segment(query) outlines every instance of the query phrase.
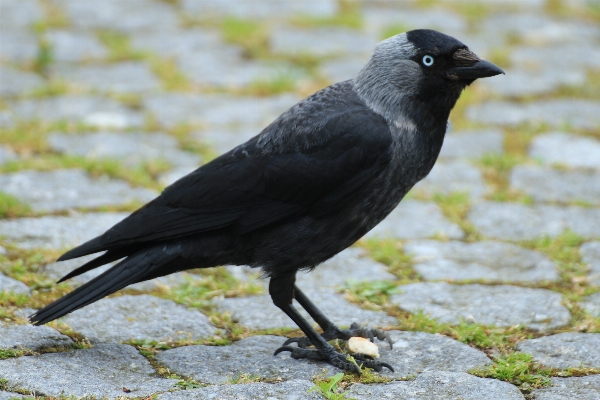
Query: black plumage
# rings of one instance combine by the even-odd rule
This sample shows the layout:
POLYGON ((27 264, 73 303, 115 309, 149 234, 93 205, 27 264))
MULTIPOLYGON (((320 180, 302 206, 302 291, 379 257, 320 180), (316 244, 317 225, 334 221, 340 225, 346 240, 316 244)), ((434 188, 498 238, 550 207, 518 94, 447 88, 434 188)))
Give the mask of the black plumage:
MULTIPOLYGON (((34 314, 30 319, 37 324, 43 324, 91 303, 128 285, 190 268, 204 268, 227 264, 248 265, 261 268, 271 280, 269 290, 275 304, 290 316, 307 335, 307 339, 297 340, 299 347, 284 346, 296 358, 323 359, 344 369, 357 369, 324 341, 334 337, 347 338, 352 335, 381 336, 380 332, 355 328, 344 332, 328 321, 294 284, 296 271, 314 267, 351 245, 389 214, 413 185, 426 176, 433 166, 442 145, 449 113, 463 89, 477 77, 491 76, 502 72, 497 67, 479 59, 457 40, 434 31, 420 30, 397 36, 381 43, 370 61, 356 79, 335 84, 318 92, 292 107, 255 137, 194 171, 165 189, 161 195, 101 235, 65 253, 59 260, 66 260, 104 251, 102 255, 68 274, 62 281, 112 261, 124 258, 108 271, 34 314), (295 297, 325 331, 322 337, 299 315, 291 303, 295 297), (310 343, 316 345, 317 351, 303 349, 310 343)), ((380 369, 383 364, 363 359, 364 364, 380 369)))

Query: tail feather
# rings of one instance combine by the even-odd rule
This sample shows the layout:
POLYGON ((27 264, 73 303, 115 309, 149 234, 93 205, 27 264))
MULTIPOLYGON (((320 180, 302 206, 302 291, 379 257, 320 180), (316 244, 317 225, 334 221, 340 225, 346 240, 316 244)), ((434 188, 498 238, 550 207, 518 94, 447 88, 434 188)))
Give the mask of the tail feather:
POLYGON ((117 250, 109 251, 75 269, 67 274, 56 282, 59 283, 71 278, 82 274, 90 270, 109 263, 129 255, 135 252, 128 248, 117 250))
POLYGON ((162 269, 177 257, 177 254, 166 254, 162 252, 151 252, 144 251, 126 258, 107 271, 54 302, 33 314, 29 319, 34 325, 42 325, 65 315, 94 302, 131 284, 145 280, 149 275, 156 275, 158 269, 162 269))

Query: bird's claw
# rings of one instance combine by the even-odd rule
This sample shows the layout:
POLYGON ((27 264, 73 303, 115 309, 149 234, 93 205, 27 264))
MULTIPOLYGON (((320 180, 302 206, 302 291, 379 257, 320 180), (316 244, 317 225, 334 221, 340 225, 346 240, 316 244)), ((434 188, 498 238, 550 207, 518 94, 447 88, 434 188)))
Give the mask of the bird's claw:
POLYGON ((306 359, 318 361, 325 361, 343 370, 349 371, 361 375, 360 367, 367 367, 379 372, 380 372, 384 366, 394 373, 393 367, 387 363, 374 360, 372 357, 362 354, 356 354, 352 355, 355 361, 355 362, 350 361, 347 355, 331 350, 324 352, 297 347, 286 346, 282 346, 275 351, 274 356, 284 351, 289 351, 293 359, 306 359))
MULTIPOLYGON (((356 323, 352 323, 349 330, 342 330, 336 327, 329 329, 322 334, 322 337, 327 341, 338 339, 347 340, 353 337, 361 337, 369 339, 373 343, 376 338, 383 341, 384 340, 388 342, 391 348, 393 348, 393 342, 388 332, 377 329, 371 329, 362 327, 356 323)), ((283 346, 287 346, 293 343, 297 343, 298 348, 305 348, 311 346, 312 342, 305 336, 301 337, 291 338, 284 342, 283 346)))

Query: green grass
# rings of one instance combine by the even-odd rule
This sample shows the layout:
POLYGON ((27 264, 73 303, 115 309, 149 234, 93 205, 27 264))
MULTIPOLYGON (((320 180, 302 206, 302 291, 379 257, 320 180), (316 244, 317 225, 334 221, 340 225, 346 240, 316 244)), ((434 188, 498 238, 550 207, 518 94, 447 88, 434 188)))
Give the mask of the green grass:
POLYGON ((298 27, 315 29, 313 28, 334 27, 341 27, 353 29, 362 29, 364 22, 361 13, 355 9, 350 9, 331 16, 321 17, 310 15, 298 15, 291 18, 289 22, 293 25, 298 27))
POLYGON ((407 32, 413 28, 406 25, 396 24, 395 25, 391 25, 387 26, 382 30, 381 39, 383 40, 401 33, 407 32))
POLYGON ((339 373, 327 379, 315 382, 315 386, 308 391, 311 392, 317 392, 322 395, 325 399, 332 400, 350 400, 346 395, 347 391, 340 391, 338 385, 344 377, 344 373, 339 373))
POLYGON ((257 21, 233 17, 227 17, 221 24, 220 28, 223 37, 226 42, 241 46, 244 50, 244 55, 249 58, 258 58, 263 57, 269 53, 268 45, 269 33, 265 24, 257 21))
POLYGON ((4 192, 0 191, 0 219, 5 218, 13 218, 28 216, 31 212, 30 206, 19 199, 11 195, 4 192))
POLYGON ((414 270, 411 256, 404 253, 402 243, 394 239, 377 239, 363 239, 358 242, 357 245, 367 250, 368 254, 371 258, 388 266, 388 271, 393 274, 398 278, 397 284, 403 284, 417 282, 422 280, 420 275, 414 270))
POLYGON ((507 354, 494 357, 494 364, 486 368, 471 370, 470 373, 483 378, 492 378, 508 382, 518 386, 522 389, 536 389, 550 386, 551 383, 549 378, 552 373, 552 369, 541 366, 533 361, 533 357, 529 354, 518 352, 512 352, 507 354))
POLYGON ((283 71, 282 72, 273 74, 273 75, 267 78, 259 78, 252 81, 247 88, 243 89, 242 94, 262 97, 295 91, 297 84, 297 78, 291 74, 283 71))
POLYGON ((462 230, 466 233, 465 241, 473 241, 480 238, 475 228, 466 218, 471 206, 469 194, 462 192, 454 192, 449 194, 442 194, 438 193, 434 194, 433 199, 435 202, 441 209, 443 213, 450 221, 455 223, 460 226, 462 230))
POLYGON ((106 30, 98 30, 97 35, 98 39, 105 45, 109 53, 109 61, 115 62, 126 61, 139 61, 143 60, 148 56, 144 52, 133 49, 130 44, 130 41, 127 35, 119 32, 106 30))

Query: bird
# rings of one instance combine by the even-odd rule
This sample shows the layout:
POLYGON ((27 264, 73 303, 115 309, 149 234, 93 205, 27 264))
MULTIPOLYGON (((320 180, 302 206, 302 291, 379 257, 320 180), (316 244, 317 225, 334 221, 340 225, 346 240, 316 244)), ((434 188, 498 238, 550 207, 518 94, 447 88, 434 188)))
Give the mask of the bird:
POLYGON ((42 325, 83 307, 132 284, 192 268, 206 268, 224 265, 245 265, 260 269, 269 282, 268 290, 274 304, 295 322, 306 336, 287 340, 275 353, 289 351, 292 358, 317 360, 360 374, 360 365, 380 371, 393 366, 357 353, 354 362, 327 342, 333 339, 347 340, 353 336, 384 339, 386 335, 381 330, 362 328, 354 324, 348 329, 341 329, 328 319, 295 283, 297 270, 310 270, 355 243, 388 215, 412 187, 430 172, 442 147, 450 113, 463 90, 477 79, 503 74, 502 69, 476 55, 457 39, 431 29, 417 29, 393 36, 377 44, 370 59, 355 78, 331 85, 300 101, 282 114, 256 136, 200 167, 164 189, 160 195, 100 235, 64 253, 57 261, 69 260, 95 253, 100 255, 61 278, 60 282, 110 262, 122 260, 105 272, 30 316, 32 324, 42 325), (303 317, 291 302, 295 299, 322 329, 322 335, 303 317))

